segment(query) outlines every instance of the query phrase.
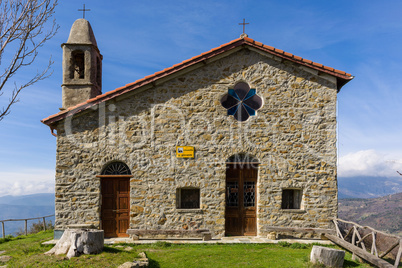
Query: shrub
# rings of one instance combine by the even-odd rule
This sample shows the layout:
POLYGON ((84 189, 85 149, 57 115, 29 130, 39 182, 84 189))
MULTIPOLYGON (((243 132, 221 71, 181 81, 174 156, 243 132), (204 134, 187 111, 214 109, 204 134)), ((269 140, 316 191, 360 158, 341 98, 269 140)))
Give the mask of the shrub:
POLYGON ((283 241, 279 241, 278 244, 279 246, 284 247, 289 247, 291 244, 289 242, 283 241))
MULTIPOLYGON (((28 234, 32 234, 37 233, 44 230, 44 227, 42 222, 40 221, 36 222, 35 224, 35 222, 30 226, 28 230, 28 234)), ((53 225, 52 221, 47 221, 46 224, 46 230, 52 230, 54 229, 54 225, 53 225)), ((17 233, 16 232, 17 236, 25 235, 25 230, 22 228, 21 227, 17 233)))
POLYGON ((294 243, 290 243, 285 241, 279 241, 278 244, 279 246, 284 247, 289 247, 293 249, 306 249, 310 246, 306 244, 297 243, 299 242, 294 243))
POLYGON ((290 246, 290 248, 295 249, 306 249, 310 246, 306 244, 297 243, 296 241, 296 243, 292 243, 290 246))
POLYGON ((12 235, 8 235, 3 238, 0 238, 0 244, 7 242, 12 240, 13 236, 12 235))

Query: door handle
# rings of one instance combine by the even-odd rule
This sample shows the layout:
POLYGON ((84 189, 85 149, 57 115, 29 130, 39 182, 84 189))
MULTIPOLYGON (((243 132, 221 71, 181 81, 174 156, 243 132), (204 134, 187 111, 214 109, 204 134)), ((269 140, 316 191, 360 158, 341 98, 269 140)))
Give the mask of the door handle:
POLYGON ((114 212, 119 212, 119 210, 111 210, 114 212))

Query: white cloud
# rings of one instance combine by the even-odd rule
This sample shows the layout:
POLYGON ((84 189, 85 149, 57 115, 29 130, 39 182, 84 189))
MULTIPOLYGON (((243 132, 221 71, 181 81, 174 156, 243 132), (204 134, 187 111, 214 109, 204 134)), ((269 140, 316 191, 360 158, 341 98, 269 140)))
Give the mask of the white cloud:
POLYGON ((55 172, 54 170, 38 169, 27 169, 25 170, 21 170, 17 172, 0 172, 0 196, 9 195, 23 195, 39 193, 54 193, 54 182, 55 172))
POLYGON ((394 177, 399 176, 396 171, 402 172, 402 156, 392 156, 388 154, 381 153, 377 151, 373 150, 364 150, 359 152, 350 153, 344 156, 339 159, 338 171, 338 175, 341 177, 366 176, 377 176, 394 177))

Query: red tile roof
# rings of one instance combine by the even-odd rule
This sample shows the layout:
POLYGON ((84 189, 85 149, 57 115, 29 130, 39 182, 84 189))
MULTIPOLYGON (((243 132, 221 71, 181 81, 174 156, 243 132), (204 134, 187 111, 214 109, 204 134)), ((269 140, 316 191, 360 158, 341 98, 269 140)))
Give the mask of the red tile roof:
POLYGON ((245 36, 244 38, 239 38, 206 52, 165 69, 131 83, 124 86, 97 96, 77 105, 61 111, 42 120, 43 123, 49 126, 58 121, 87 109, 93 106, 134 90, 162 78, 184 69, 195 64, 211 58, 217 55, 221 54, 237 47, 247 45, 261 50, 284 59, 297 63, 333 76, 337 78, 338 90, 349 81, 354 78, 351 74, 311 61, 273 47, 265 45, 245 36))

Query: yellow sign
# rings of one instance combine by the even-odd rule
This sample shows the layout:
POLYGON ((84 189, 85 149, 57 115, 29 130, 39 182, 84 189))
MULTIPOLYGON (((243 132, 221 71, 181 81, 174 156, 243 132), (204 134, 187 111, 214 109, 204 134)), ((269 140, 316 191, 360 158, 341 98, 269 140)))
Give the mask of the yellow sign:
POLYGON ((194 158, 194 147, 192 146, 176 146, 176 157, 179 158, 194 158))

